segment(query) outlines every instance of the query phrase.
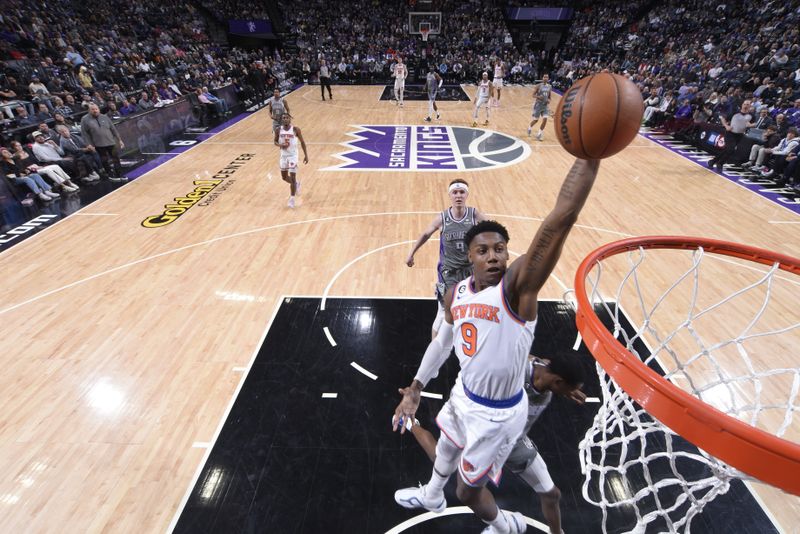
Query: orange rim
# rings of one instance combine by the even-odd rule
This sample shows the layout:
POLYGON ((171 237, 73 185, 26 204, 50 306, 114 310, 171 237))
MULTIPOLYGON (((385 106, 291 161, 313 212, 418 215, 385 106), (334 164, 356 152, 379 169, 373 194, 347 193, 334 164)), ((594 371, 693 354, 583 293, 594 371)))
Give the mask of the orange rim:
POLYGON ((639 358, 624 347, 605 327, 597 316, 587 296, 586 277, 598 262, 612 255, 639 249, 679 249, 692 250, 702 247, 705 252, 739 258, 770 266, 778 262, 781 270, 800 275, 800 259, 750 246, 703 238, 678 236, 647 236, 616 241, 596 249, 583 260, 576 273, 575 288, 577 303, 576 322, 584 342, 608 375, 612 377, 626 393, 662 423, 704 451, 751 476, 800 497, 800 445, 791 442, 749 425, 718 410, 676 386, 646 366, 639 358))

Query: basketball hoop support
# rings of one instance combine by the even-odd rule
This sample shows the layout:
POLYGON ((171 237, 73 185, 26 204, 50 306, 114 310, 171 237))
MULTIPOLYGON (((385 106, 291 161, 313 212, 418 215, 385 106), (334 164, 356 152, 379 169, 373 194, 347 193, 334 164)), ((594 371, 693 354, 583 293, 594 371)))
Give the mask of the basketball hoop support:
POLYGON ((598 262, 613 255, 640 249, 680 249, 691 250, 702 247, 705 252, 738 258, 770 266, 777 264, 781 270, 800 276, 800 259, 758 248, 704 238, 673 236, 653 236, 627 239, 607 244, 590 253, 579 266, 575 280, 575 294, 578 304, 576 323, 586 345, 609 376, 632 398, 654 417, 693 444, 736 469, 794 495, 800 495, 800 445, 778 437, 725 414, 678 387, 660 376, 620 343, 598 318, 587 295, 587 276, 598 262))

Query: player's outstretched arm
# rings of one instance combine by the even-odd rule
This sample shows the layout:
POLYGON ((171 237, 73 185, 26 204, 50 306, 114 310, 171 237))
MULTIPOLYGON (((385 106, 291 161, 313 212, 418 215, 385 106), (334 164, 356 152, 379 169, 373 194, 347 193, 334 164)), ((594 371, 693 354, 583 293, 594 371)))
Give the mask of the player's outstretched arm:
POLYGON ((507 296, 513 309, 525 320, 532 320, 536 319, 538 293, 552 272, 561 254, 562 248, 586 201, 593 185, 599 168, 600 161, 576 159, 561 187, 555 206, 541 224, 526 253, 516 260, 509 269, 510 278, 505 286, 507 296))
POLYGON ((453 295, 453 288, 450 288, 445 295, 444 300, 445 320, 447 324, 442 326, 437 333, 437 337, 432 340, 426 349, 419 368, 411 384, 407 387, 397 390, 404 397, 396 408, 393 420, 393 430, 396 431, 399 427, 402 435, 406 430, 405 424, 400 425, 400 421, 413 421, 420 402, 420 394, 425 386, 438 371, 447 359, 453 346, 453 319, 450 311, 453 295))
POLYGON ((441 229, 442 225, 441 216, 437 216, 418 238, 408 256, 405 263, 410 267, 413 267, 414 263, 414 256, 417 250, 425 243, 426 243, 435 232, 441 229))

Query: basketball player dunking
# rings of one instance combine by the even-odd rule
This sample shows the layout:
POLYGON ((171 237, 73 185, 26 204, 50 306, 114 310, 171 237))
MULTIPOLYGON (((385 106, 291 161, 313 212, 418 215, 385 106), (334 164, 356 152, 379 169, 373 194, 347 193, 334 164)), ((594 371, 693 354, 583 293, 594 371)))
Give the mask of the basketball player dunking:
POLYGON ((488 73, 484 71, 482 78, 479 82, 475 106, 473 114, 473 127, 477 126, 477 120, 479 112, 481 106, 485 106, 486 112, 486 119, 483 125, 488 125, 490 116, 491 99, 493 95, 492 84, 488 77, 488 73))
POLYGON ((308 164, 308 158, 306 145, 299 128, 291 124, 291 116, 286 112, 282 117, 282 125, 274 134, 274 141, 275 145, 280 147, 280 169, 282 179, 290 184, 290 197, 287 205, 291 208, 295 208, 295 195, 299 196, 301 184, 296 178, 298 162, 297 142, 299 139, 304 155, 304 164, 308 164))
POLYGON ((444 317, 443 301, 447 290, 471 274, 472 269, 463 240, 467 232, 476 224, 487 218, 475 208, 466 206, 470 190, 467 182, 461 179, 456 179, 449 184, 448 191, 451 201, 451 207, 441 212, 422 233, 413 246, 406 260, 408 266, 413 267, 415 253, 436 231, 440 231, 439 262, 437 266, 438 280, 436 286, 438 310, 432 326, 432 339, 436 337, 444 317))
POLYGON ((403 103, 405 83, 408 73, 407 68, 403 61, 402 57, 398 55, 396 64, 392 75, 395 79, 394 86, 394 94, 396 102, 401 107, 403 107, 403 103))
POLYGON ((598 172, 600 161, 577 159, 564 180, 555 206, 542 223, 525 254, 508 266, 508 233, 502 225, 493 221, 483 221, 472 228, 465 237, 469 258, 473 265, 473 275, 450 289, 445 296, 445 323, 428 347, 412 384, 398 391, 404 396, 395 411, 393 429, 406 432, 400 421, 413 421, 420 402, 420 393, 454 349, 461 367, 456 383, 437 418, 442 434, 436 444, 436 457, 431 478, 425 486, 397 490, 395 501, 405 508, 423 508, 439 513, 447 507, 443 489, 451 474, 458 469, 457 496, 489 525, 484 532, 502 534, 524 532, 526 527, 522 514, 501 512, 485 485, 489 480, 498 483, 503 466, 525 427, 527 411, 524 388, 528 352, 532 344, 537 315, 538 293, 555 267, 567 237, 587 199, 598 172))
MULTIPOLYGON (((544 460, 528 435, 532 427, 550 403, 554 395, 566 397, 579 404, 583 404, 587 396, 580 390, 585 379, 585 374, 579 360, 574 354, 565 353, 550 359, 541 359, 529 354, 524 386, 527 398, 527 419, 523 433, 517 441, 503 467, 516 474, 526 482, 539 496, 542 512, 551 534, 561 534, 560 491, 554 483, 544 460)), ((431 432, 423 428, 418 421, 404 423, 432 461, 435 462, 436 439, 431 432)))
POLYGON ((542 141, 543 137, 543 133, 549 114, 549 103, 552 91, 552 87, 549 83, 549 74, 544 74, 541 82, 534 87, 533 94, 534 100, 532 114, 532 120, 527 131, 529 137, 530 136, 534 125, 538 122, 539 118, 542 118, 542 123, 536 136, 537 140, 542 141))
POLYGON ((494 87, 496 96, 494 98, 494 103, 495 107, 499 107, 500 103, 501 92, 503 85, 503 80, 505 72, 505 67, 501 59, 497 58, 495 62, 494 71, 494 75, 492 83, 493 87, 494 87))
POLYGON ((280 91, 279 89, 275 89, 272 97, 267 102, 273 122, 273 132, 277 131, 281 125, 283 114, 290 114, 288 102, 281 98, 280 91))
POLYGON ((439 74, 435 70, 435 66, 431 65, 427 74, 425 85, 428 95, 428 115, 424 121, 431 122, 434 111, 436 114, 436 119, 439 120, 440 116, 436 102, 436 97, 438 89, 441 87, 443 81, 439 74))

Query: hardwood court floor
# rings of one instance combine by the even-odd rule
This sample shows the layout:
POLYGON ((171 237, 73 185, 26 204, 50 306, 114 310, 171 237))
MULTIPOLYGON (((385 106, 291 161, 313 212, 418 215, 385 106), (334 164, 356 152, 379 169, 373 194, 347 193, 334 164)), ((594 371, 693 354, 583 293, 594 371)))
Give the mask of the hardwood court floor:
MULTIPOLYGON (((403 265, 410 243, 447 203, 446 184, 457 175, 470 181, 470 203, 509 226, 512 251, 523 253, 539 222, 551 207, 571 159, 556 143, 549 123, 544 142, 531 141, 531 156, 516 165, 470 173, 334 172, 320 170, 336 164, 352 124, 423 124, 426 102, 407 102, 405 109, 378 100, 382 87, 334 87, 334 101, 320 102, 317 87, 305 87, 289 96, 292 112, 308 143, 310 163, 300 168, 304 199, 297 210, 287 208, 288 187, 280 180, 267 111, 260 111, 51 228, 0 255, 1 290, 0 387, 0 532, 162 532, 169 526, 283 295, 323 295, 427 297, 431 294, 437 247, 429 243, 419 253, 413 270, 403 265), (173 199, 195 191, 194 180, 206 180, 227 167, 228 175, 209 195, 170 224, 152 229, 141 226, 146 217, 159 215, 173 199)), ((597 245, 629 235, 662 234, 705 235, 800 255, 796 224, 774 224, 769 221, 799 222, 793 214, 640 137, 627 150, 603 163, 597 184, 542 298, 559 298, 569 286, 579 261, 597 245)), ((530 88, 505 88, 501 108, 493 111, 491 129, 523 138, 530 114, 530 88)), ((798 500, 767 489, 762 497, 789 533, 800 523, 798 500)), ((441 103, 444 124, 467 126, 471 123, 471 103, 441 103)), ((796 354, 788 353, 782 360, 796 366, 796 354)))

